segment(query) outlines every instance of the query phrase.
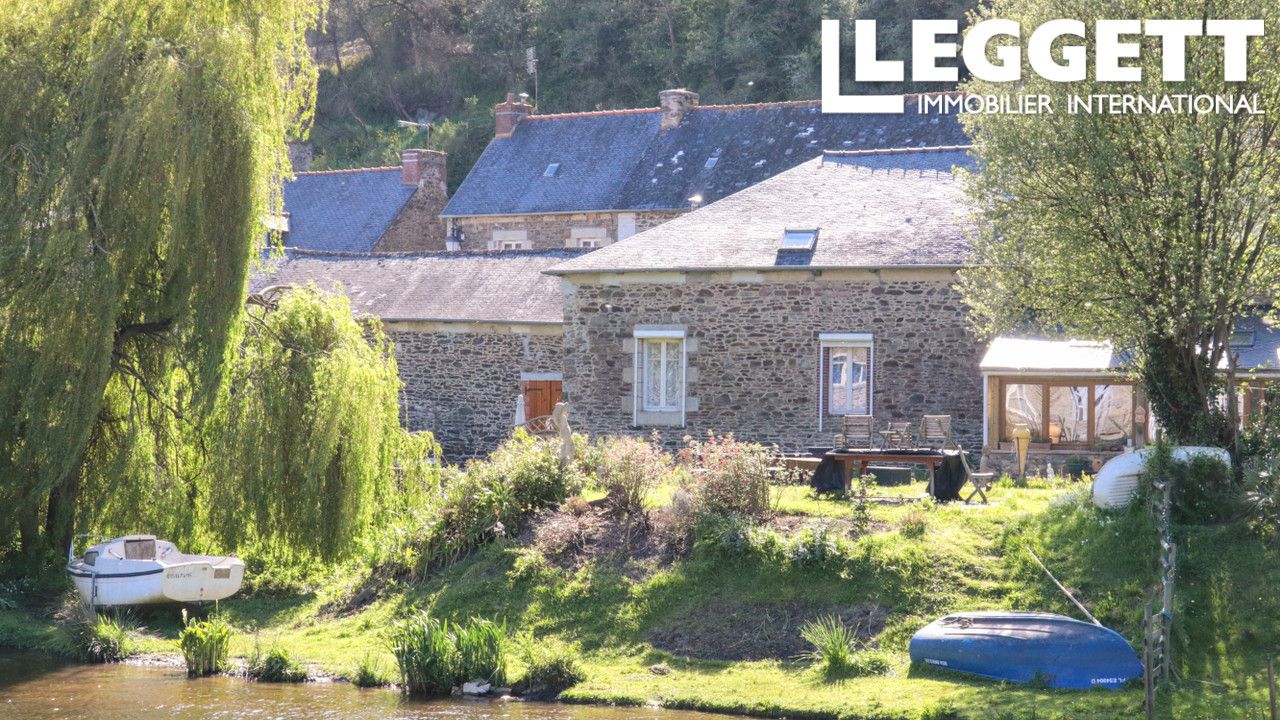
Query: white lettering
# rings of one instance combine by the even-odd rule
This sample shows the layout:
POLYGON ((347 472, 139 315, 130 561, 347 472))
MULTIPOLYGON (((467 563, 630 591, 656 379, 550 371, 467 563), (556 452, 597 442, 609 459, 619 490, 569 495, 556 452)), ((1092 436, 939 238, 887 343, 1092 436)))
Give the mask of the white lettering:
POLYGON ((855 20, 855 80, 859 82, 896 82, 904 80, 904 69, 902 61, 881 60, 877 58, 876 20, 871 19, 855 20))
POLYGON ((997 48, 995 54, 1001 63, 993 63, 987 59, 987 50, 991 40, 998 36, 1008 36, 1020 40, 1020 27, 1017 22, 1010 20, 993 19, 980 22, 973 26, 964 38, 963 57, 965 64, 974 76, 990 82, 1009 82, 1018 80, 1021 75, 1021 51, 1019 47, 1006 45, 997 48))
POLYGON ((953 42, 937 43, 937 36, 946 34, 953 35, 958 34, 958 20, 913 20, 912 75, 914 80, 929 82, 954 82, 958 80, 958 67, 937 67, 936 60, 940 58, 957 58, 958 46, 953 42))
POLYGON ((1210 36, 1219 36, 1223 38, 1224 80, 1228 82, 1244 82, 1247 78, 1248 37, 1264 35, 1264 20, 1209 20, 1206 25, 1206 34, 1210 36))
POLYGON ((1057 38, 1069 35, 1085 39, 1085 24, 1077 20, 1059 19, 1044 23, 1033 32, 1028 42, 1028 56, 1031 67, 1041 77, 1054 82, 1064 82, 1083 81, 1086 77, 1086 54, 1084 45, 1065 45, 1062 49, 1062 54, 1065 64, 1057 64, 1052 55, 1052 47, 1057 38))
POLYGON ((1162 59, 1162 79, 1167 82, 1185 82, 1185 54, 1187 38, 1203 35, 1202 22, 1195 20, 1173 20, 1155 19, 1145 21, 1144 28, 1147 35, 1161 37, 1162 59))
POLYGON ((1120 37, 1124 35, 1134 35, 1142 33, 1141 22, 1136 20, 1098 20, 1095 27, 1096 33, 1095 53, 1096 57, 1095 77, 1097 81, 1135 82, 1141 80, 1141 68, 1120 66, 1120 60, 1139 57, 1140 45, 1135 42, 1121 42, 1120 37))

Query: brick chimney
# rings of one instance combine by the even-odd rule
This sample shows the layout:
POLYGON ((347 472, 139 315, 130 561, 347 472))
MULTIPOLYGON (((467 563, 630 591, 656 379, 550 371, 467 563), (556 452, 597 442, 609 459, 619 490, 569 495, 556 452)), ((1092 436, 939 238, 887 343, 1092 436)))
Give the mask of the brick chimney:
POLYGON ((660 91, 659 95, 662 114, 660 129, 664 130, 676 127, 681 123, 682 119, 688 111, 697 106, 699 102, 699 95, 689 90, 681 88, 660 91))
POLYGON ((528 96, 522 93, 517 100, 515 93, 507 93, 506 101, 495 106, 495 138, 502 138, 510 137, 518 123, 532 112, 532 106, 527 102, 528 96))
POLYGON ((424 149, 404 149, 402 153, 402 185, 437 188, 441 193, 445 193, 447 174, 447 153, 424 149))

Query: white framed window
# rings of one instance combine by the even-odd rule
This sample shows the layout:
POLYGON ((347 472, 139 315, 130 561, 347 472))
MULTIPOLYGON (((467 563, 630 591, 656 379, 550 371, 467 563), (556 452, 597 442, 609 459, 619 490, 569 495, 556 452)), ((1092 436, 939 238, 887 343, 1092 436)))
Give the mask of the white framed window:
POLYGON ((488 248, 490 250, 514 250, 529 249, 529 244, 527 238, 527 231, 522 229, 516 230, 508 230, 494 229, 492 233, 488 248))
POLYGON ((683 393, 683 339, 675 338, 649 338, 641 341, 642 385, 642 407, 647 412, 674 412, 679 410, 683 393))
POLYGON ((687 355, 686 337, 683 330, 658 330, 636 329, 635 334, 635 351, 633 360, 635 424, 683 425, 686 407, 687 355))
POLYGON ((607 230, 602 227, 575 227, 570 229, 570 235, 566 242, 566 247, 573 248, 597 248, 608 244, 607 230))
POLYGON ((874 381, 874 343, 871 333, 823 333, 819 339, 819 430, 831 418, 846 415, 873 415, 874 381))

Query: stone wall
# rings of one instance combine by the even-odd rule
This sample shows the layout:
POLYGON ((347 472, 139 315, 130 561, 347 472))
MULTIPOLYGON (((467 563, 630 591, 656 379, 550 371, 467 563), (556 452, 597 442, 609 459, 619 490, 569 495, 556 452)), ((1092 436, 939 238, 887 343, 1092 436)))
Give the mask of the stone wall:
POLYGON ((511 326, 482 324, 390 323, 386 329, 393 342, 403 386, 401 403, 405 424, 412 430, 433 431, 449 459, 457 459, 487 452, 510 434, 521 372, 562 372, 562 349, 561 326, 511 326))
POLYGON ((982 386, 979 364, 983 346, 965 330, 965 311, 950 271, 888 271, 784 271, 757 273, 585 275, 566 277, 565 396, 573 408, 575 426, 596 434, 647 431, 633 426, 633 332, 637 325, 684 326, 688 361, 686 427, 662 429, 670 442, 685 433, 701 435, 710 430, 799 450, 811 444, 829 444, 834 430, 829 419, 818 429, 819 333, 874 333, 873 411, 878 421, 910 421, 917 427, 923 414, 951 414, 956 437, 972 450, 981 446, 982 386))
POLYGON ((418 185, 416 189, 373 248, 374 252, 429 252, 445 250, 446 223, 440 216, 447 202, 447 154, 436 151, 409 149, 402 153, 402 181, 408 185, 418 185))
MULTIPOLYGON (((525 230, 531 249, 541 250, 565 248, 573 228, 604 228, 609 242, 618 240, 618 216, 625 213, 596 212, 586 213, 457 218, 454 222, 462 229, 464 235, 461 250, 487 250, 494 230, 525 230)), ((681 211, 642 211, 628 214, 635 215, 635 232, 639 233, 683 214, 681 211)))

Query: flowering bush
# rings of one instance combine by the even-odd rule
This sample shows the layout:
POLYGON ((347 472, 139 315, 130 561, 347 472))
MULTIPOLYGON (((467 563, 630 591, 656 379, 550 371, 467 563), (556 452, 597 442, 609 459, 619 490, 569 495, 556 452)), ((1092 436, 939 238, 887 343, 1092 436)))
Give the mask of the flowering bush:
POLYGON ((770 484, 772 469, 777 462, 776 449, 753 443, 738 441, 731 434, 718 437, 709 431, 707 440, 701 441, 688 437, 684 438, 689 450, 684 456, 694 464, 692 491, 698 514, 735 515, 754 521, 762 521, 773 515, 770 500, 770 484))
POLYGON ((608 490, 609 504, 612 510, 621 515, 630 516, 643 513, 644 504, 650 490, 670 474, 674 467, 671 456, 661 449, 656 434, 650 441, 635 437, 609 437, 600 441, 599 464, 597 474, 597 481, 608 490))

